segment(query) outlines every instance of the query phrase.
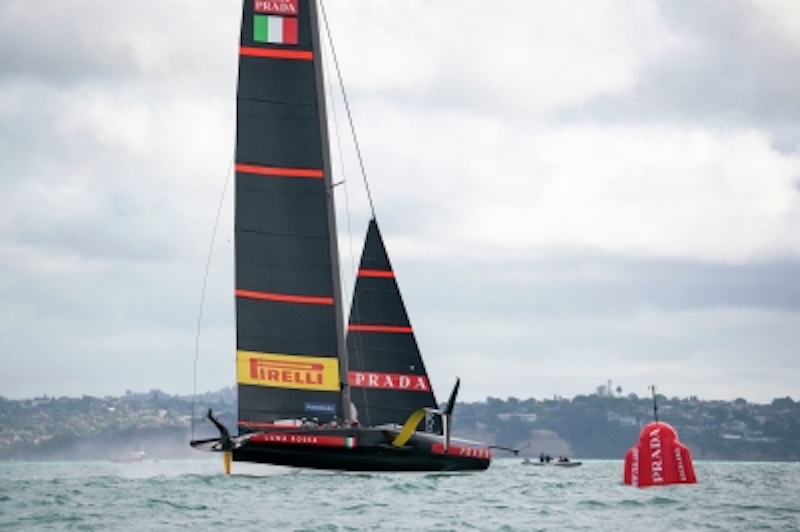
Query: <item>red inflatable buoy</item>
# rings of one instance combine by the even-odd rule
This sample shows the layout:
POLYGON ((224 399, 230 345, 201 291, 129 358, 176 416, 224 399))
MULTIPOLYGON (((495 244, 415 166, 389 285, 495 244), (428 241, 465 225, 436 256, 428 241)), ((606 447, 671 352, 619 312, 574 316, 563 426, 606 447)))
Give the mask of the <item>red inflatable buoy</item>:
POLYGON ((678 440, 676 431, 668 424, 656 421, 648 424, 642 429, 638 443, 628 450, 625 456, 624 473, 624 483, 630 485, 638 487, 644 487, 677 484, 696 484, 696 478, 689 449, 678 440))

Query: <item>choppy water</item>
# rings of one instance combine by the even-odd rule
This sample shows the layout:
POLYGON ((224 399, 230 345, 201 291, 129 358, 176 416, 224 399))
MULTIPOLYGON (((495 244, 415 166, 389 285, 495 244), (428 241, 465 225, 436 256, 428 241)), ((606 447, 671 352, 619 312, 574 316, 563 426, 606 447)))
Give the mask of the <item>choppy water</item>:
POLYGON ((0 463, 0 530, 209 530, 213 529, 323 531, 379 530, 491 531, 578 530, 800 530, 800 464, 696 462, 698 485, 640 489, 621 485, 622 461, 586 461, 581 468, 523 467, 518 459, 499 459, 484 473, 437 473, 370 474, 300 471, 254 465, 229 478, 222 475, 220 461, 200 460, 118 464, 107 462, 53 463, 0 463))

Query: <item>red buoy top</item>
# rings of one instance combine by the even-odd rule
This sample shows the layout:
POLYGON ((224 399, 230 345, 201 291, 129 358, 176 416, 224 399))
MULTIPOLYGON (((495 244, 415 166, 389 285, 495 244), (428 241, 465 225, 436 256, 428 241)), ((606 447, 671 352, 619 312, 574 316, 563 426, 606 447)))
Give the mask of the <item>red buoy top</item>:
POLYGON ((624 474, 624 484, 642 487, 676 484, 691 484, 696 483, 696 478, 689 449, 679 441, 675 429, 667 423, 659 422, 652 422, 642 428, 638 443, 630 448, 625 455, 624 474))

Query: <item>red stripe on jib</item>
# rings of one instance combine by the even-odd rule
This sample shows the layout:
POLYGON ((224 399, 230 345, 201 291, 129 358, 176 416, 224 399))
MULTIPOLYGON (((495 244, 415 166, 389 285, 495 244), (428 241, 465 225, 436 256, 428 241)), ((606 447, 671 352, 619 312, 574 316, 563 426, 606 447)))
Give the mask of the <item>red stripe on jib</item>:
POLYGON ((365 269, 358 269, 358 277, 386 278, 394 278, 395 276, 393 271, 365 269))
POLYGON ((408 326, 371 325, 358 324, 350 324, 347 331, 358 332, 392 333, 413 333, 412 327, 408 326))
POLYGON ((283 294, 260 292, 239 289, 235 289, 235 295, 238 297, 261 300, 305 304, 328 305, 333 305, 334 301, 332 297, 322 296, 303 296, 283 294))
POLYGON ((242 56, 297 60, 313 60, 313 53, 310 51, 283 49, 268 48, 246 47, 240 47, 240 55, 242 56))
POLYGON ((323 178, 323 171, 318 169, 306 168, 271 167, 248 164, 235 164, 235 169, 237 172, 276 177, 295 177, 314 178, 319 179, 323 178))

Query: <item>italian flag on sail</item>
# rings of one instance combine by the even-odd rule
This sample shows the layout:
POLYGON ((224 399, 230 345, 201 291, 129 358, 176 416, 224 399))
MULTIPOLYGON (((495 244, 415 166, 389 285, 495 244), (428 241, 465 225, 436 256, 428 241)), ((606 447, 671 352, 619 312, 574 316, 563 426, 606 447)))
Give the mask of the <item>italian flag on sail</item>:
POLYGON ((271 44, 298 44, 298 21, 296 17, 288 17, 268 15, 254 15, 253 20, 253 41, 271 44))

